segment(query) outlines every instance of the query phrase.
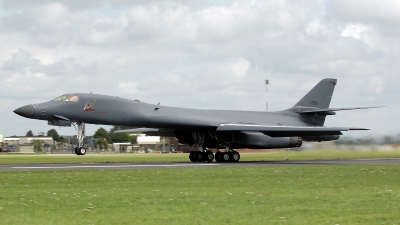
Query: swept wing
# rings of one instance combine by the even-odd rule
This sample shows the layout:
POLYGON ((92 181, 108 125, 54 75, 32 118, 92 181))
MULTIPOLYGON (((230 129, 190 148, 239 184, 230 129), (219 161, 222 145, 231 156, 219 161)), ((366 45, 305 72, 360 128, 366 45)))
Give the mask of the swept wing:
MULTIPOLYGON (((294 126, 270 126, 266 125, 244 124, 222 124, 216 128, 215 132, 230 132, 234 131, 239 132, 260 132, 271 137, 282 137, 305 136, 310 136, 333 135, 342 135, 341 131, 362 130, 370 130, 365 128, 339 127, 326 127, 294 126)), ((113 133, 143 133, 150 136, 174 136, 174 130, 170 130, 154 128, 139 128, 135 129, 119 130, 113 133)))
POLYGON ((319 127, 301 126, 271 126, 265 125, 243 124, 221 124, 215 131, 247 131, 260 132, 271 137, 281 137, 304 136, 309 136, 332 135, 342 135, 341 131, 360 130, 368 130, 370 129, 361 128, 339 127, 323 127, 317 126, 319 127))

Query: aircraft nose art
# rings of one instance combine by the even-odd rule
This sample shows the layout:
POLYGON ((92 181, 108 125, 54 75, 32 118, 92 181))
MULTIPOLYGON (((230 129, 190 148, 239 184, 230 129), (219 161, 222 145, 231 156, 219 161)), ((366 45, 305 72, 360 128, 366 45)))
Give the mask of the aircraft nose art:
POLYGON ((15 113, 21 116, 28 118, 33 118, 35 111, 34 107, 32 106, 34 105, 25 105, 27 106, 23 106, 13 111, 15 113))

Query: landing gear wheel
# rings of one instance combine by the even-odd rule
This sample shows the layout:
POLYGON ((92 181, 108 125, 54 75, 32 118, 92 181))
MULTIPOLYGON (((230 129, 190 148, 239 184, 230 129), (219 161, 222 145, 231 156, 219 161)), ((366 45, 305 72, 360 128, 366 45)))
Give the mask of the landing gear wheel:
POLYGON ((79 147, 76 147, 75 150, 74 150, 76 155, 80 155, 79 151, 79 147))
POLYGON ((205 157, 205 161, 208 162, 212 162, 214 159, 214 155, 211 151, 207 150, 207 151, 203 153, 205 157))
POLYGON ((75 154, 78 155, 85 155, 86 153, 86 149, 87 148, 83 147, 83 141, 85 137, 85 123, 83 122, 72 122, 72 124, 76 130, 78 134, 77 136, 78 142, 78 146, 79 147, 75 148, 75 154))
POLYGON ((237 151, 234 151, 230 152, 230 158, 232 162, 238 162, 240 159, 240 155, 237 151))
POLYGON ((195 152, 193 151, 189 153, 189 158, 191 162, 196 162, 197 160, 197 153, 199 152, 195 152))
POLYGON ((86 148, 84 147, 80 147, 78 151, 79 153, 79 155, 85 155, 86 153, 86 148))
POLYGON ((197 160, 196 161, 200 162, 204 162, 205 160, 205 153, 203 152, 197 152, 196 158, 197 160))
POLYGON ((230 162, 231 158, 229 152, 223 152, 222 154, 222 158, 223 162, 230 162))
POLYGON ((215 155, 215 158, 216 162, 223 162, 222 156, 222 152, 218 151, 217 151, 215 155))

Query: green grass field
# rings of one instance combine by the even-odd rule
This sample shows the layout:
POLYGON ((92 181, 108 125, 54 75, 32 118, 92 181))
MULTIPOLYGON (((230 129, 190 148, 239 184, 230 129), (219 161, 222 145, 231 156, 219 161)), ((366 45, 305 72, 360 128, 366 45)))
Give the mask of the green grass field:
MULTIPOLYGON (((31 164, 46 163, 50 164, 69 163, 119 163, 152 162, 189 162, 188 154, 104 154, 90 153, 84 156, 77 156, 73 154, 69 155, 43 154, 0 154, 0 164, 31 164)), ((328 149, 323 150, 291 151, 280 151, 268 153, 247 153, 241 154, 241 161, 273 161, 282 160, 286 157, 292 160, 306 160, 329 159, 343 159, 366 158, 400 158, 400 151, 389 151, 385 152, 381 151, 371 151, 367 152, 353 151, 344 151, 328 149)))
MULTIPOLYGON (((400 224, 400 181, 399 177, 400 165, 368 166, 322 166, 209 168, 117 170, 35 171, 3 171, 0 175, 0 224, 400 224)), ((0 158, 0 164, 74 163, 188 162, 188 154, 88 154, 84 156, 66 155, 18 155, 2 154, 0 158)), ((400 158, 400 152, 359 152, 331 150, 314 150, 298 152, 284 151, 262 154, 242 154, 242 161, 269 161, 282 160, 285 156, 292 160, 339 159, 366 158, 400 158)))
POLYGON ((53 171, 34 171, 2 172, 0 180, 0 224, 156 224, 332 224, 400 224, 400 165, 386 166, 317 166, 234 168, 204 168, 125 170, 53 171))

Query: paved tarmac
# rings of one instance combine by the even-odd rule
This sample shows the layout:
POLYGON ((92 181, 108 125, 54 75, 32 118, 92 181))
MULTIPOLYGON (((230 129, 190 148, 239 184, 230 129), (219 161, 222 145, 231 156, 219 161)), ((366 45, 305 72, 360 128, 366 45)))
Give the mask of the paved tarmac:
POLYGON ((312 165, 316 166, 339 165, 400 165, 400 158, 393 159, 363 159, 341 160, 320 160, 292 161, 288 160, 284 161, 243 162, 233 163, 189 163, 191 162, 185 163, 115 163, 87 164, 45 164, 23 165, 0 165, 0 171, 26 171, 49 170, 95 170, 138 169, 156 169, 179 168, 195 168, 193 167, 201 168, 206 167, 210 168, 229 167, 238 167, 273 166, 307 166, 312 165))

